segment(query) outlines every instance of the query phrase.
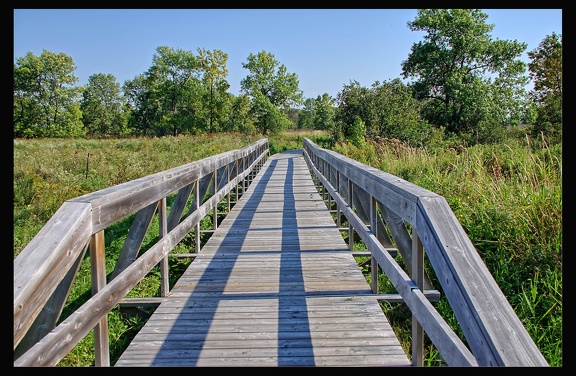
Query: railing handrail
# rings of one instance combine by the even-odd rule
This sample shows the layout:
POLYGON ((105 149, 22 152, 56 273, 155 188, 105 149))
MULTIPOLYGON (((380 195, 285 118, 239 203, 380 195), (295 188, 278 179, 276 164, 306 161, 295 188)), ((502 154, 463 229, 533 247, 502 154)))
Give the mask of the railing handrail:
MULTIPOLYGON (((48 302, 63 288, 66 297, 80 261, 94 236, 109 226, 162 200, 179 190, 189 195, 191 184, 197 184, 203 178, 234 165, 235 174, 224 173, 226 181, 215 184, 211 197, 204 202, 197 202, 195 207, 180 223, 176 224, 154 245, 121 272, 60 324, 46 334, 16 359, 14 364, 20 366, 56 365, 82 338, 100 322, 128 292, 184 238, 227 194, 257 168, 262 165, 269 152, 268 139, 264 138, 244 148, 227 152, 88 194, 66 201, 31 241, 14 260, 14 350, 18 346, 31 327, 41 327, 41 323, 35 321, 48 302)), ((62 309, 63 300, 57 314, 52 313, 53 326, 62 309)))
POLYGON ((312 171, 328 190, 345 216, 364 241, 375 259, 394 285, 418 322, 424 329, 448 365, 473 365, 476 361, 479 366, 548 366, 547 362, 524 327, 482 260, 474 246, 443 197, 395 176, 346 157, 333 151, 321 148, 306 137, 303 148, 304 155, 312 171), (377 239, 375 229, 383 216, 398 243, 408 243, 400 235, 399 230, 406 232, 404 221, 412 226, 412 249, 408 249, 408 263, 419 242, 425 251, 464 334, 475 359, 470 358, 463 346, 429 302, 423 297, 420 278, 410 278, 386 251, 386 247, 377 239), (366 212, 362 220, 357 213, 366 212), (369 209, 356 202, 365 202, 369 209))

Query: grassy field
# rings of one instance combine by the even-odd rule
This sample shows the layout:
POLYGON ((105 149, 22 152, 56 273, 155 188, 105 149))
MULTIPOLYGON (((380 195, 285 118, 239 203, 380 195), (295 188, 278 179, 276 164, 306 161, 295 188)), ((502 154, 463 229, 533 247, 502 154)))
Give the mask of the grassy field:
MULTIPOLYGON (((290 131, 269 138, 271 153, 302 148, 302 138, 307 137, 319 145, 402 178, 444 196, 514 309, 550 365, 562 367, 562 144, 550 148, 536 140, 519 137, 498 145, 479 145, 468 148, 453 148, 415 149, 394 140, 381 139, 369 140, 361 149, 347 143, 332 144, 326 133, 315 131, 290 131)), ((250 144, 264 136, 225 133, 213 135, 100 140, 70 139, 14 140, 14 259, 65 200, 250 144)), ((111 359, 112 365, 144 322, 140 317, 123 315, 116 309, 109 314, 111 359)), ((383 307, 403 345, 409 355, 410 315, 403 303, 383 303, 383 307)), ((66 317, 81 305, 90 295, 90 266, 87 260, 79 272, 87 278, 77 278, 62 316, 66 317)), ((89 366, 94 364, 93 338, 90 333, 60 362, 58 366, 89 366)), ((155 296, 159 285, 158 277, 153 275, 131 292, 131 296, 155 296)), ((106 236, 106 253, 117 253, 122 249, 123 237, 106 236)), ((431 366, 443 365, 443 361, 429 342, 426 346, 426 363, 431 366)), ((170 268, 175 276, 186 268, 190 261, 171 261, 170 268)), ((446 300, 434 303, 444 317, 450 317, 451 310, 446 300)), ((381 292, 394 292, 385 278, 381 282, 381 292)), ((117 232, 125 234, 130 223, 118 223, 117 232)), ((114 268, 113 258, 107 257, 109 272, 114 268)))

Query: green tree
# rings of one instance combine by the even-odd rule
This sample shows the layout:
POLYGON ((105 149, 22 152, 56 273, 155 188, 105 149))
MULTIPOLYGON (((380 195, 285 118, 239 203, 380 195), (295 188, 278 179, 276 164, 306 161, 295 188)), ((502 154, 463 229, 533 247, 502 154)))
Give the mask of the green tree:
POLYGON ((533 129, 533 135, 538 136, 543 133, 554 140, 561 141, 562 127, 562 36, 554 33, 546 36, 536 49, 527 53, 531 61, 528 65, 529 69, 529 74, 534 83, 534 88, 531 94, 536 105, 536 120, 533 129))
POLYGON ((361 87, 357 81, 351 81, 350 85, 345 85, 343 90, 337 94, 338 106, 334 123, 344 128, 332 134, 348 135, 356 132, 349 130, 361 118, 367 137, 381 137, 396 138, 416 146, 426 143, 430 135, 431 127, 426 120, 421 117, 420 112, 424 103, 414 98, 412 89, 397 78, 389 81, 382 82, 376 81, 371 88, 361 87))
POLYGON ((303 103, 303 95, 298 86, 299 82, 296 74, 287 72, 286 67, 278 62, 273 54, 262 50, 256 55, 250 53, 246 62, 241 65, 250 72, 247 77, 241 80, 241 90, 252 99, 252 111, 256 120, 256 126, 258 131, 264 134, 273 134, 291 126, 292 122, 287 117, 285 112, 303 103))
POLYGON ((290 121, 291 123, 288 128, 291 128, 296 129, 299 121, 300 112, 299 108, 290 108, 283 111, 286 116, 290 121))
POLYGON ((313 119, 313 129, 322 130, 327 130, 332 131, 335 126, 335 100, 327 93, 318 96, 315 101, 315 113, 313 119))
POLYGON ((195 134, 230 129, 230 113, 233 100, 233 96, 228 93, 229 85, 225 79, 228 72, 226 66, 228 55, 219 50, 210 51, 198 48, 198 57, 189 51, 161 46, 156 49, 151 67, 143 74, 125 82, 123 89, 131 114, 129 121, 130 127, 139 134, 163 135, 185 133, 195 134))
POLYGON ((306 98, 303 104, 303 108, 301 109, 298 117, 298 121, 297 128, 300 129, 314 129, 314 119, 316 112, 316 100, 313 98, 306 98))
POLYGON ((292 125, 292 121, 288 118, 284 112, 270 102, 269 98, 260 92, 257 91, 252 94, 251 105, 251 115, 255 120, 255 126, 257 131, 265 135, 270 135, 277 134, 288 128, 292 125))
POLYGON ((43 49, 41 56, 36 56, 31 52, 17 59, 14 65, 14 92, 13 101, 14 137, 34 138, 39 137, 83 137, 85 133, 81 118, 81 112, 79 104, 81 89, 75 86, 78 80, 74 73, 76 67, 71 57, 63 53, 57 54, 43 49))
POLYGON ((524 74, 526 70, 526 64, 518 59, 528 45, 516 41, 492 40, 490 33, 495 25, 485 23, 488 15, 477 9, 419 9, 414 21, 407 23, 411 31, 425 31, 424 41, 413 44, 408 59, 402 62, 403 77, 416 79, 411 85, 417 98, 426 100, 423 110, 424 117, 432 124, 438 127, 445 126, 448 132, 476 135, 478 141, 482 141, 480 134, 489 139, 493 130, 497 135, 505 125, 513 125, 520 117, 519 113, 526 99, 524 87, 529 80, 524 74))
POLYGON ((346 136, 349 141, 356 146, 360 148, 365 145, 366 129, 365 125, 363 121, 360 117, 356 116, 356 117, 352 125, 348 129, 346 136))
POLYGON ((372 105, 372 91, 368 88, 360 86, 359 81, 351 80, 349 84, 344 86, 342 90, 337 93, 336 101, 337 109, 335 116, 335 126, 332 134, 335 141, 341 141, 343 137, 349 133, 348 128, 352 126, 356 121, 357 116, 363 121, 368 136, 373 136, 373 119, 374 117, 372 105))
POLYGON ((209 123, 206 108, 202 102, 203 87, 200 80, 201 72, 200 62, 192 52, 176 48, 161 46, 156 49, 151 66, 145 74, 149 92, 146 97, 151 103, 151 108, 159 112, 155 118, 159 121, 154 124, 157 135, 161 136, 170 134, 175 136, 183 132, 190 132, 194 133, 205 132, 208 128, 209 123))
POLYGON ((235 98, 231 93, 230 95, 233 97, 232 102, 231 111, 229 115, 228 130, 231 132, 251 133, 256 132, 255 121, 251 109, 251 100, 247 95, 241 94, 235 98))
POLYGON ((373 134, 378 136, 398 139, 415 146, 422 145, 427 142, 431 127, 426 120, 422 119, 420 112, 424 104, 413 97, 411 88, 406 85, 398 78, 381 83, 377 81, 372 86, 372 98, 371 105, 374 116, 373 134))
POLYGON ((125 81, 122 87, 128 110, 128 126, 135 135, 146 136, 151 136, 155 134, 154 124, 158 123, 161 112, 160 109, 160 103, 153 95, 153 91, 150 87, 149 79, 143 74, 134 77, 134 79, 125 81))
POLYGON ((122 96, 121 86, 116 80, 115 75, 99 73, 90 76, 83 93, 83 98, 80 105, 82 113, 82 119, 88 135, 103 135, 120 136, 130 134, 127 125, 127 115, 124 98, 122 96))
POLYGON ((205 88, 204 95, 205 98, 203 102, 207 104, 209 121, 208 132, 223 130, 226 128, 228 114, 230 109, 231 102, 227 91, 230 86, 226 80, 228 73, 226 65, 228 57, 227 54, 219 50, 210 51, 205 49, 198 49, 198 59, 200 67, 202 71, 202 80, 205 88))

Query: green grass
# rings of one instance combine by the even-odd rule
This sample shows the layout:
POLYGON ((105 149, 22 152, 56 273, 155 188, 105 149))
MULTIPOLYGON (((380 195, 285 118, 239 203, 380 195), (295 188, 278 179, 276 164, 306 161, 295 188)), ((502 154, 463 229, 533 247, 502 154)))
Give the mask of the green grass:
MULTIPOLYGON (((526 139, 512 139, 500 145, 479 145, 469 148, 415 149, 394 140, 367 140, 361 150, 350 144, 335 144, 332 149, 356 160, 373 166, 444 196, 517 314, 550 365, 562 367, 562 144, 549 148, 526 139)), ((249 145, 264 136, 228 133, 208 135, 108 140, 82 139, 48 139, 14 140, 14 252, 14 259, 66 200, 220 153, 249 145)), ((141 318, 124 314, 115 308, 109 315, 111 363, 115 362, 145 321, 141 318)), ((271 153, 302 148, 302 138, 307 137, 320 146, 329 148, 330 139, 327 133, 316 131, 291 131, 269 137, 271 153)), ((411 315, 403 303, 382 303, 383 307, 408 355, 410 355, 411 315)), ((106 229, 105 240, 107 272, 111 273, 132 221, 128 218, 106 229)), ((62 320, 90 297, 90 266, 87 258, 82 264, 63 312, 62 320)), ((93 336, 91 332, 57 365, 62 366, 90 366, 94 364, 93 336)), ((128 296, 159 296, 160 283, 159 270, 157 266, 128 296)), ((170 287, 191 261, 170 258, 170 287)), ((444 364, 435 348, 427 340, 425 365, 440 366, 444 364)), ((447 301, 442 299, 434 304, 449 324, 456 325, 447 301)), ((187 252, 195 243, 193 234, 188 234, 174 252, 187 252)), ((143 245, 143 251, 158 233, 158 224, 153 222, 143 245)), ((381 293, 396 292, 383 275, 379 280, 381 293)), ((201 224, 202 229, 211 229, 212 218, 206 217, 201 224)), ((370 279, 369 264, 363 266, 366 276, 370 279)), ((209 236, 204 233, 201 241, 205 242, 209 236)), ((226 212, 223 204, 218 212, 226 212)))

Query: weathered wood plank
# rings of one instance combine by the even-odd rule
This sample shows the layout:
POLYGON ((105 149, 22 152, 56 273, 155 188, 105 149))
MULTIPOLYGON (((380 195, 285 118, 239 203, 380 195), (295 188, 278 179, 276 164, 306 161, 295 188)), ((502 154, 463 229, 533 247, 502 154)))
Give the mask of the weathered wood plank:
POLYGON ((117 362, 115 366, 352 366, 365 365, 410 366, 409 361, 371 290, 316 189, 301 154, 283 153, 270 158, 247 190, 174 286, 170 295, 160 305, 117 362))
POLYGON ((136 259, 140 250, 141 246, 158 207, 158 202, 156 202, 138 211, 130 228, 126 239, 110 278, 112 280, 136 259))
MULTIPOLYGON (((65 202, 56 212, 51 219, 39 232, 14 260, 14 348, 20 342, 44 306, 83 252, 92 234, 91 213, 90 204, 65 202)), ((69 289, 64 286, 63 291, 67 294, 69 289)))
POLYGON ((424 245, 428 250, 428 256, 435 267, 440 280, 457 287, 445 291, 454 308, 454 312, 459 321, 466 324, 462 328, 475 355, 479 360, 479 365, 540 366, 547 365, 547 362, 502 293, 496 294, 500 289, 460 224, 456 219, 443 197, 421 199, 419 207, 421 211, 418 222, 418 229, 425 235, 422 237, 424 245))

